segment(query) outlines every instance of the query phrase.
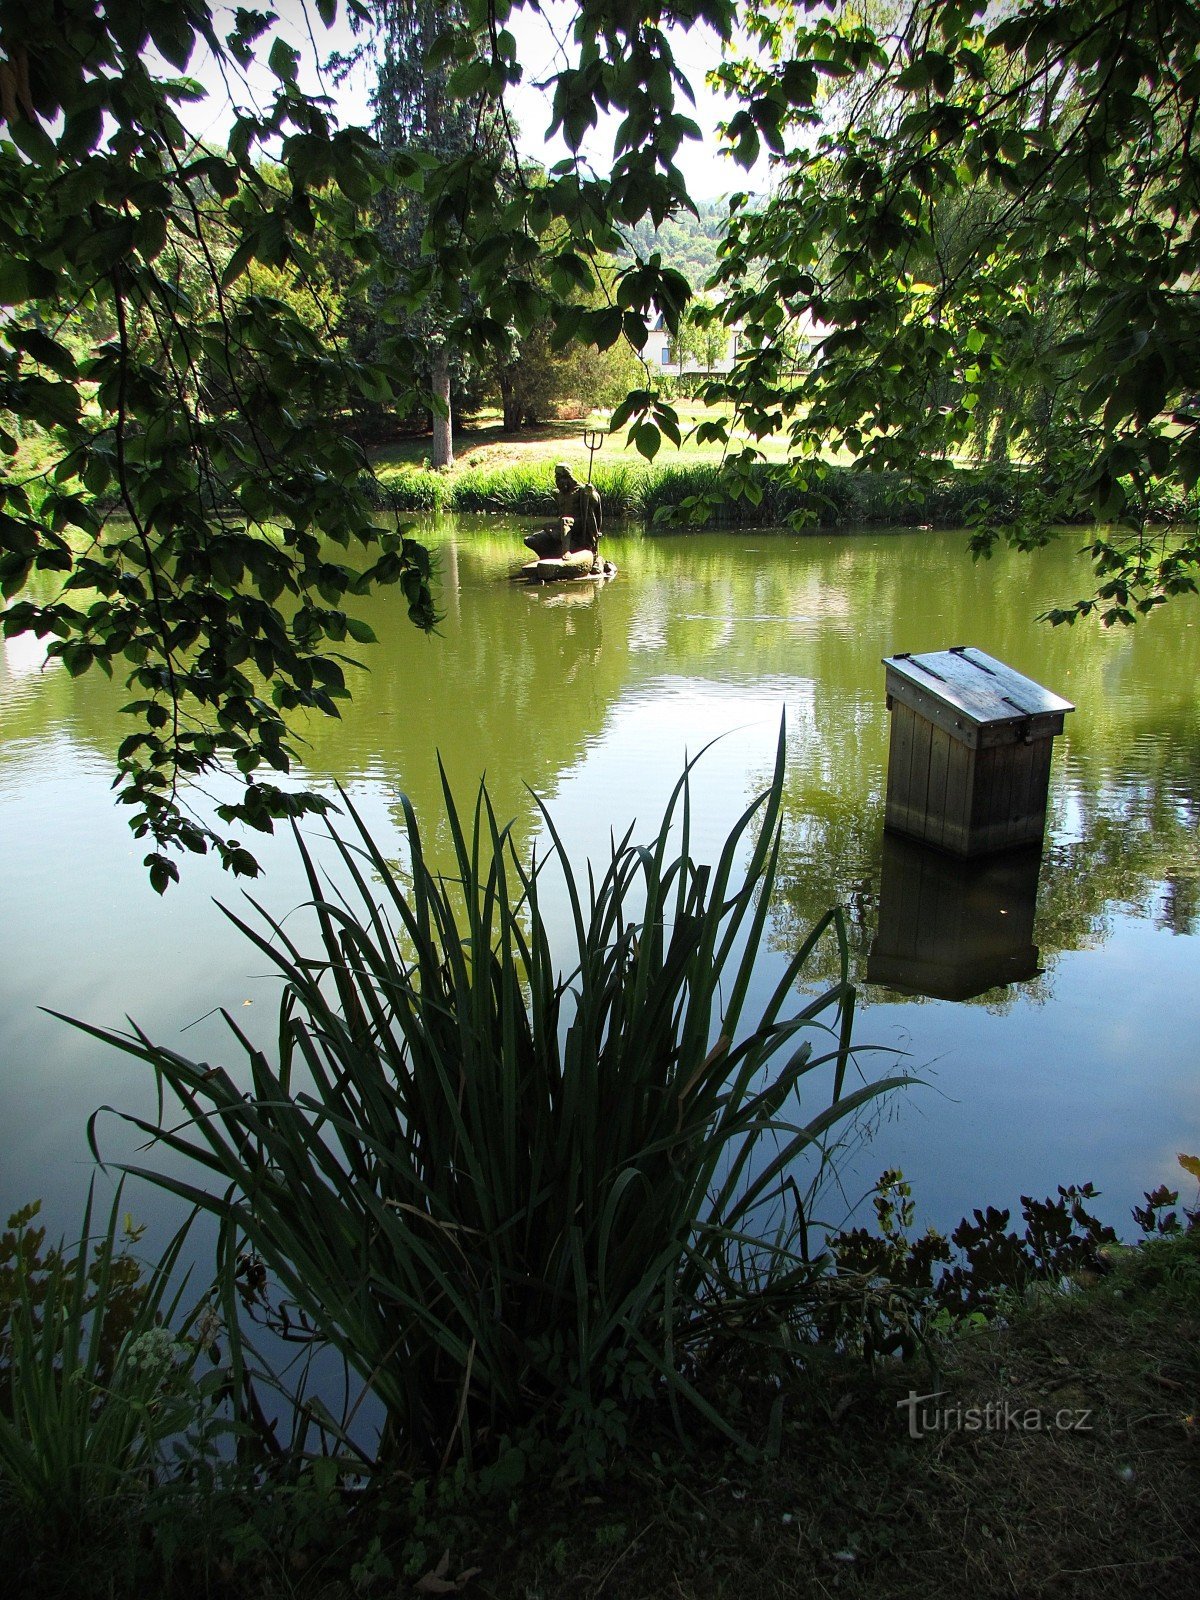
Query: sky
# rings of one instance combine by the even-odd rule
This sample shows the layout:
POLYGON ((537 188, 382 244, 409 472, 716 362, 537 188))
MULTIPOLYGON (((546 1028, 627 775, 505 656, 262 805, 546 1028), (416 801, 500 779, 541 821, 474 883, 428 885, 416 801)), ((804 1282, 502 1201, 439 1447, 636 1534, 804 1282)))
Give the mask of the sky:
MULTIPOLYGON (((560 41, 568 41, 574 9, 569 0, 546 0, 540 11, 525 9, 515 12, 507 25, 516 38, 525 81, 510 95, 509 107, 518 125, 521 153, 548 165, 570 154, 560 137, 545 138, 551 116, 550 93, 536 87, 567 61, 560 41)), ((763 186, 761 173, 748 174, 720 152, 717 125, 729 115, 728 102, 706 85, 704 76, 720 59, 720 41, 709 29, 698 27, 689 31, 672 30, 671 38, 678 65, 690 81, 696 100, 695 110, 683 106, 705 132, 702 140, 685 143, 678 160, 693 199, 711 201, 738 189, 763 186)), ((369 124, 371 70, 366 63, 339 85, 319 67, 334 52, 348 52, 355 40, 341 13, 331 30, 323 27, 310 0, 279 0, 274 9, 279 19, 277 30, 301 54, 299 81, 306 92, 330 95, 339 125, 369 124)), ((226 137, 234 108, 221 73, 206 46, 199 47, 187 70, 210 91, 207 100, 179 108, 188 130, 208 141, 226 137)), ((580 153, 602 174, 611 162, 613 137, 619 118, 605 117, 586 139, 580 153)), ((265 66, 255 65, 243 81, 230 80, 236 98, 244 104, 268 104, 272 79, 265 66)), ((218 32, 230 32, 235 6, 214 5, 218 32)), ((270 39, 259 43, 264 61, 270 39)))

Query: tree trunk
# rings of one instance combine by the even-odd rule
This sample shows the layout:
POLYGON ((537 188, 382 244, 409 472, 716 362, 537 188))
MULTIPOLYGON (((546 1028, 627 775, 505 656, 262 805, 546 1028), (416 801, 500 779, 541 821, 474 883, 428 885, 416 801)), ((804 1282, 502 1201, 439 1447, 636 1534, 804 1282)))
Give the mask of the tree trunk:
POLYGON ((431 386, 435 402, 440 400, 444 406, 444 413, 435 406, 432 419, 433 435, 431 463, 434 468, 449 467, 454 464, 449 355, 445 345, 439 342, 432 351, 431 386))
POLYGON ((502 406, 504 431, 515 431, 520 427, 522 418, 521 404, 511 372, 502 366, 498 372, 498 384, 502 406))

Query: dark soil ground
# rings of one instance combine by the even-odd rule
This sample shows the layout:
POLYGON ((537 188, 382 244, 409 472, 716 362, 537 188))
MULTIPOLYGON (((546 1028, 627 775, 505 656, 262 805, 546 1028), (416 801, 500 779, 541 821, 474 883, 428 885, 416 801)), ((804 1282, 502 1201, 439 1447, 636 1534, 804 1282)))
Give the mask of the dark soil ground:
POLYGON ((833 1365, 809 1375, 788 1398, 777 1459, 746 1465, 726 1448, 629 1461, 624 1476, 592 1493, 525 1494, 504 1533, 450 1551, 446 1582, 473 1565, 480 1568, 460 1592, 504 1600, 610 1596, 631 1600, 845 1596, 861 1600, 1018 1597, 1196 1600, 1200 1585, 1200 1240, 1182 1240, 1121 1253, 1112 1274, 1078 1292, 1046 1294, 1013 1314, 1008 1326, 982 1328, 943 1347, 936 1373, 925 1361, 876 1371, 833 1365), (910 1438, 908 1394, 939 1390, 940 1425, 910 1438))

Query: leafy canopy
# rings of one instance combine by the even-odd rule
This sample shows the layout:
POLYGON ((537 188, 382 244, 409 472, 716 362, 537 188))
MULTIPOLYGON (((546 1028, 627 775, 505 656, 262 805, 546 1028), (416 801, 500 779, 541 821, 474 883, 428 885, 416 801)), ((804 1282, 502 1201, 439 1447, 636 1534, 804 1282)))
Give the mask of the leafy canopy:
MULTIPOLYGON (((998 7, 959 1, 886 7, 872 26, 856 8, 763 2, 745 14, 757 51, 718 70, 740 104, 727 129, 741 159, 750 162, 764 145, 774 156, 776 192, 761 210, 736 204, 720 270, 727 319, 745 322, 747 355, 725 392, 758 435, 785 432, 794 460, 843 447, 864 465, 932 473, 946 457, 982 447, 1013 458, 1023 515, 1012 536, 1036 543, 1055 522, 1095 519, 1096 594, 1050 616, 1063 621, 1099 608, 1106 621, 1130 622, 1171 595, 1194 590, 1200 538, 1151 539, 1146 518, 1157 502, 1183 499, 1200 474, 1200 299, 1196 287, 1200 169, 1194 135, 1200 80, 1200 10, 1182 0, 1148 5, 1097 0, 1023 0, 998 7), (805 324, 824 333, 817 363, 801 371, 788 365, 786 331, 805 324)), ((983 510, 975 548, 985 552, 998 536, 983 510)))
MULTIPOLYGON (((347 419, 360 399, 415 405, 395 376, 424 370, 413 314, 436 285, 437 312, 464 358, 486 367, 536 329, 551 346, 644 347, 658 316, 677 335, 692 290, 654 248, 600 270, 639 229, 691 211, 679 151, 701 135, 671 42, 679 29, 705 27, 721 47, 718 77, 733 95, 727 140, 745 166, 769 151, 776 181, 765 205, 735 195, 715 286, 724 297, 712 317, 741 326, 737 368, 708 392, 732 404, 733 422, 704 421, 704 438, 752 437, 729 461, 732 484, 753 495, 757 440, 785 433, 795 473, 820 474, 819 455, 843 447, 863 464, 933 474, 952 456, 980 448, 1012 458, 1027 543, 1060 519, 1094 515, 1098 592, 1056 616, 1095 609, 1122 622, 1195 585, 1200 537, 1151 541, 1146 516, 1157 498, 1193 489, 1200 466, 1200 315, 1195 287, 1200 180, 1193 141, 1200 75, 1200 14, 1183 0, 1013 0, 1000 8, 958 0, 844 7, 821 0, 582 2, 545 90, 551 123, 571 153, 534 184, 523 176, 503 98, 523 77, 509 0, 466 0, 447 15, 428 59, 457 101, 498 106, 503 137, 439 154, 401 142, 385 158, 364 130, 335 128, 327 105, 300 90, 296 50, 271 32, 272 14, 239 8, 224 40, 205 0, 3 0, 0 13, 0 289, 0 445, 13 462, 0 489, 0 569, 7 633, 36 629, 74 673, 94 666, 129 677, 135 728, 118 749, 119 784, 160 889, 176 871, 169 850, 216 848, 235 871, 256 870, 248 850, 188 810, 187 787, 222 763, 242 777, 216 819, 258 828, 322 803, 263 776, 287 771, 296 752, 284 719, 296 707, 337 714, 345 640, 368 641, 348 607, 371 584, 398 581, 418 625, 434 624, 428 558, 404 533, 376 530, 347 419), (375 293, 408 319, 364 361, 352 361, 295 298, 320 275, 313 241, 333 239, 342 257, 383 278, 375 293), (275 83, 265 111, 239 113, 221 152, 187 136, 178 104, 203 92, 185 73, 201 43, 229 74, 264 55, 275 83), (392 284, 368 218, 376 195, 397 184, 420 198, 426 272, 392 284), (615 125, 611 166, 596 173, 579 152, 603 116, 615 125), (32 430, 55 440, 51 463, 34 471, 21 435, 32 430), (271 274, 286 273, 294 293, 273 293, 271 274), (151 49, 177 76, 152 71, 151 49)), ((646 457, 681 434, 675 410, 649 386, 634 391, 613 418, 646 457)), ((982 506, 977 547, 995 540, 982 506)), ((333 20, 336 0, 315 0, 321 21, 333 20)))
MULTIPOLYGON (((563 294, 612 225, 627 231, 692 209, 676 162, 681 143, 700 134, 684 109, 691 89, 673 58, 671 30, 706 25, 722 46, 715 77, 732 95, 726 142, 747 169, 768 154, 774 183, 766 204, 735 194, 714 286, 722 290, 721 320, 740 329, 741 360, 707 397, 730 404, 733 420, 702 422, 703 438, 731 441, 739 428, 752 442, 728 457, 733 488, 754 495, 762 438, 784 434, 795 473, 820 476, 820 457, 844 449, 862 465, 932 476, 960 455, 987 452, 1012 461, 1020 518, 1012 537, 1033 544, 1057 521, 1093 520, 1098 592, 1053 617, 1062 621, 1099 608, 1107 621, 1127 621, 1195 585, 1200 538, 1151 539, 1146 519, 1156 506, 1185 499, 1200 472, 1200 307, 1195 288, 1200 176, 1193 139, 1200 74, 1200 12, 1183 0, 1146 5, 1099 0, 1012 0, 1001 8, 963 0, 837 5, 828 0, 756 0, 736 13, 725 4, 627 7, 586 1, 577 7, 569 57, 548 81, 553 125, 576 155, 552 168, 545 188, 496 203, 483 170, 438 172, 461 271, 471 274, 483 313, 512 297, 504 275, 559 216, 571 225, 571 248, 556 250, 563 294), (596 175, 577 154, 603 112, 617 117, 611 174, 596 175)), ((557 337, 644 345, 646 310, 657 304, 674 333, 690 292, 652 250, 621 273, 609 308, 557 307, 557 337)), ((499 94, 521 78, 507 5, 475 3, 462 27, 447 27, 438 50, 460 62, 450 87, 499 94)), ((647 457, 679 433, 677 415, 649 388, 634 392, 613 419, 647 457)), ((998 535, 981 505, 976 550, 987 551, 998 535)))
POLYGON ((25 0, 0 8, 0 99, 7 137, 0 143, 0 300, 9 308, 0 335, 0 447, 11 459, 0 490, 0 569, 7 634, 35 630, 74 675, 93 667, 127 677, 136 727, 118 746, 118 784, 136 833, 153 841, 146 861, 157 889, 178 874, 170 849, 215 850, 236 873, 255 873, 254 856, 219 823, 269 829, 274 818, 320 808, 320 797, 279 787, 295 753, 284 718, 297 707, 334 715, 345 692, 342 647, 372 637, 347 607, 372 584, 399 582, 413 620, 426 629, 435 622, 427 554, 402 532, 380 533, 361 479, 366 461, 344 427, 356 398, 393 396, 386 371, 412 371, 412 363, 355 364, 323 333, 328 310, 313 287, 317 236, 336 239, 347 258, 370 264, 375 244, 362 215, 383 178, 373 143, 359 129, 336 130, 323 106, 299 90, 296 52, 276 37, 267 56, 275 87, 265 111, 237 115, 225 150, 208 149, 185 132, 176 108, 205 91, 184 73, 195 50, 205 44, 230 72, 247 63, 271 18, 241 9, 223 41, 205 4, 25 0), (189 807, 188 786, 221 764, 243 780, 207 823, 189 807), (49 462, 30 465, 21 438, 42 429, 55 443, 49 462), (147 63, 151 48, 179 75, 160 78, 147 63), (295 293, 267 292, 282 273, 295 293))

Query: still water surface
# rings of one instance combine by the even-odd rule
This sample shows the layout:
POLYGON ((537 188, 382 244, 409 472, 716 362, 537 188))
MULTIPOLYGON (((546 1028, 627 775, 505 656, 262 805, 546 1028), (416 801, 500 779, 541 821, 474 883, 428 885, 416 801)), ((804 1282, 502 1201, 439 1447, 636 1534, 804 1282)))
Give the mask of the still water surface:
MULTIPOLYGON (((697 853, 709 854, 770 772, 781 715, 786 715, 789 759, 779 900, 762 966, 764 993, 790 949, 829 904, 846 906, 862 996, 856 1038, 892 1051, 863 1066, 874 1076, 902 1063, 922 1079, 850 1129, 825 1215, 837 1223, 883 1168, 900 1165, 914 1184, 921 1219, 950 1227, 965 1210, 1090 1179, 1103 1190, 1102 1214, 1123 1230, 1144 1187, 1176 1180, 1175 1151, 1200 1152, 1200 711, 1200 607, 1183 600, 1135 631, 1049 630, 1035 615, 1087 586, 1070 536, 1032 557, 1009 554, 973 568, 960 535, 884 532, 796 537, 762 532, 608 541, 621 576, 603 589, 529 590, 504 582, 521 549, 515 525, 465 519, 426 530, 439 553, 445 623, 432 640, 406 624, 398 595, 378 595, 364 612, 379 636, 343 721, 309 726, 305 781, 325 789, 343 783, 387 850, 398 840, 400 791, 411 795, 436 854, 440 849, 438 751, 461 797, 486 773, 494 802, 525 848, 545 837, 530 790, 547 800, 573 852, 604 855, 610 829, 650 832, 685 759, 715 738, 697 773, 697 853), (1041 975, 964 1002, 900 994, 866 981, 880 916, 903 921, 904 905, 879 903, 899 869, 885 857, 882 824, 888 729, 881 656, 970 642, 1076 702, 1055 752, 1046 850, 1029 883, 1041 975)), ((70 1228, 92 1170, 84 1124, 97 1105, 149 1112, 154 1098, 144 1068, 74 1032, 38 1007, 118 1026, 125 1016, 194 1057, 233 1059, 212 1009, 226 1006, 258 1041, 270 1042, 277 988, 260 957, 223 918, 212 897, 244 910, 239 886, 206 861, 186 861, 182 885, 157 899, 109 790, 121 692, 98 677, 76 681, 42 664, 30 641, 10 641, 0 662, 0 1206, 43 1196, 53 1228, 70 1228)), ((285 837, 254 845, 268 872, 253 892, 280 915, 306 898, 293 850, 285 837)), ((977 898, 956 916, 1029 919, 1019 904, 977 898)), ((110 1117, 98 1125, 102 1151, 118 1159, 133 1152, 130 1134, 110 1117)), ((165 1226, 160 1201, 140 1192, 134 1208, 165 1226)))

